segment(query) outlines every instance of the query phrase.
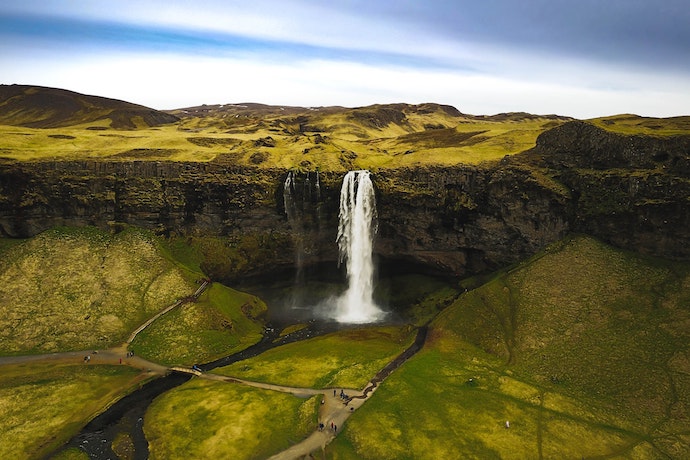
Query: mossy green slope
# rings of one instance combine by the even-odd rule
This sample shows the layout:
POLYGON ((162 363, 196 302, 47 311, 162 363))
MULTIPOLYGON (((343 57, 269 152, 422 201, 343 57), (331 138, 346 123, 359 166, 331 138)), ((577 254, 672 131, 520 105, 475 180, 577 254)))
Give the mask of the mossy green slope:
POLYGON ((89 420, 141 378, 139 371, 125 366, 106 366, 63 364, 15 364, 3 366, 0 377, 0 457, 6 459, 18 459, 41 458, 67 441, 89 420))
POLYGON ((622 114, 613 116, 597 118, 588 121, 591 123, 607 130, 624 134, 642 134, 654 136, 662 136, 687 135, 690 130, 690 116, 682 116, 666 118, 643 117, 631 114, 622 114))
POLYGON ((690 357, 688 293, 690 266, 645 259, 613 249, 587 237, 575 237, 462 297, 433 322, 425 348, 386 380, 375 396, 348 421, 343 434, 328 449, 330 458, 686 458, 690 453, 690 357))
POLYGON ((168 365, 183 365, 190 366, 196 363, 208 362, 241 350, 259 341, 262 336, 262 324, 259 320, 266 311, 266 305, 258 298, 214 283, 196 302, 185 304, 161 317, 138 335, 132 343, 131 347, 137 354, 155 362, 168 365))
POLYGON ((130 230, 114 235, 89 228, 81 229, 62 228, 49 231, 6 250, 0 263, 0 307, 2 314, 0 333, 0 355, 39 353, 107 347, 124 342, 129 333, 154 314, 180 297, 187 296, 196 289, 192 274, 162 255, 157 242, 145 232, 130 230))
POLYGON ((221 374, 251 380, 295 387, 322 388, 338 386, 353 388, 363 388, 377 373, 414 341, 414 333, 407 327, 372 327, 346 330, 305 341, 289 344, 267 351, 258 357, 236 363, 213 371, 221 374))
POLYGON ((284 393, 256 389, 233 384, 203 380, 194 380, 182 386, 172 390, 154 401, 146 415, 144 428, 149 444, 151 459, 225 458, 237 460, 263 458, 288 447, 297 442, 311 432, 316 424, 318 397, 302 399, 284 393))
POLYGON ((214 160, 229 164, 265 168, 298 169, 330 171, 405 167, 432 164, 450 165, 479 163, 518 153, 534 146, 537 136, 542 132, 565 121, 564 117, 542 117, 525 114, 502 117, 478 117, 462 114, 453 108, 436 104, 390 104, 350 109, 341 107, 316 110, 295 107, 285 111, 278 107, 255 111, 251 108, 212 106, 174 112, 183 118, 176 123, 150 127, 138 117, 133 119, 126 130, 114 128, 109 119, 81 120, 75 117, 73 124, 12 126, 9 122, 0 125, 0 158, 22 161, 90 160, 127 161, 178 161, 205 162, 214 160))

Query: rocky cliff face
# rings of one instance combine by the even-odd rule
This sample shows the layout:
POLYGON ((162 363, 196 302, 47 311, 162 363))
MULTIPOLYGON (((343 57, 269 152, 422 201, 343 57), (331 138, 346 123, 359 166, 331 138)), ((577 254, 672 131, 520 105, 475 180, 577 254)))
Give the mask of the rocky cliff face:
MULTIPOLYGON (((379 232, 375 250, 383 260, 421 264, 428 269, 457 277, 493 269, 520 261, 571 231, 588 233, 622 247, 666 257, 690 259, 690 169, 688 136, 663 139, 615 135, 584 123, 572 122, 542 134, 534 150, 484 166, 425 167, 377 171, 373 177, 377 189, 379 232)), ((236 167, 218 162, 204 163, 95 161, 79 162, 3 163, 0 167, 0 233, 7 237, 28 237, 55 225, 93 225, 106 228, 124 223, 151 229, 160 234, 223 236, 234 242, 251 235, 263 235, 276 245, 254 271, 266 271, 294 264, 294 247, 300 247, 305 265, 337 260, 335 242, 341 173, 321 173, 319 197, 300 195, 301 228, 298 233, 285 215, 283 185, 287 171, 236 167)), ((305 190, 306 176, 297 175, 298 190, 305 190)), ((308 186, 314 187, 313 172, 308 186)))
POLYGON ((652 255, 685 260, 690 259, 690 136, 657 137, 613 134, 583 122, 571 122, 542 134, 538 139, 536 148, 527 154, 532 162, 545 167, 548 173, 570 190, 569 219, 571 230, 593 235, 617 246, 652 255))

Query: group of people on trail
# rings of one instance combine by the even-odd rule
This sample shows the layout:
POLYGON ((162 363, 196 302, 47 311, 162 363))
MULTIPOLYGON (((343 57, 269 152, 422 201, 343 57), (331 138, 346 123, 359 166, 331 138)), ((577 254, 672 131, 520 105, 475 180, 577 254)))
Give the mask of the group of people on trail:
MULTIPOLYGON (((330 427, 331 425, 331 429, 334 433, 337 432, 337 425, 332 422, 331 421, 330 427)), ((322 423, 319 423, 319 431, 323 431, 323 430, 325 427, 324 423, 320 422, 322 423)))
MULTIPOLYGON (((330 429, 334 432, 332 433, 337 433, 337 425, 332 421, 331 421, 330 425, 330 429)), ((340 395, 339 395, 341 399, 346 400, 348 399, 348 395, 341 389, 340 391, 340 395)), ((323 431, 325 427, 324 423, 320 422, 318 426, 319 431, 323 431)), ((333 392, 333 396, 336 397, 337 393, 336 389, 334 389, 333 392)), ((322 399, 322 403, 323 405, 326 401, 322 399)))
MULTIPOLYGON (((91 360, 91 356, 90 354, 84 356, 83 361, 85 363, 89 363, 91 360)), ((134 352, 133 351, 129 351, 126 353, 126 357, 129 358, 134 356, 134 352)), ((122 364, 122 358, 119 358, 119 363, 122 364)), ((93 354, 97 354, 98 352, 99 351, 94 351, 93 354)))

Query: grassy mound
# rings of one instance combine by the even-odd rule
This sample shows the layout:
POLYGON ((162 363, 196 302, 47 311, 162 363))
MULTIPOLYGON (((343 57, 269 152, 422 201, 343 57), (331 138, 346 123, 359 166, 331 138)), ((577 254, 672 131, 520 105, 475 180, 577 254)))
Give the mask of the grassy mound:
POLYGON ((466 294, 434 321, 426 348, 389 377, 373 397, 348 422, 342 435, 327 450, 339 458, 576 458, 587 457, 640 458, 684 458, 690 455, 690 355, 689 266, 628 255, 585 237, 576 238, 466 294))
POLYGON ((313 397, 306 400, 278 392, 254 389, 233 384, 213 382, 197 379, 168 392, 154 401, 146 415, 144 429, 149 443, 150 459, 224 458, 241 459, 264 458, 271 454, 287 448, 300 440, 314 429, 320 397, 313 397))
POLYGON ((207 362, 231 354, 259 341, 262 335, 262 324, 255 318, 260 318, 266 310, 266 305, 256 297, 236 291, 216 283, 200 297, 198 302, 186 304, 164 315, 139 334, 132 343, 131 347, 137 354, 155 362, 168 365, 183 365, 190 366, 195 363, 207 362))
POLYGON ((0 264, 0 303, 3 313, 0 323, 0 354, 8 355, 102 348, 123 342, 129 333, 151 316, 180 297, 187 296, 196 289, 192 275, 164 256, 155 240, 141 231, 129 230, 113 235, 93 229, 65 229, 52 230, 5 249, 0 264))
POLYGON ((178 121, 176 116, 124 101, 95 96, 90 96, 55 88, 20 85, 0 85, 0 123, 10 125, 43 128, 67 126, 103 120, 108 122, 113 128, 126 129, 133 129, 139 126, 149 127, 178 121))
POLYGON ((665 118, 642 117, 637 115, 627 114, 596 118, 589 121, 595 125, 610 131, 625 134, 642 134, 654 136, 662 136, 687 135, 690 130, 690 117, 684 116, 665 118))
POLYGON ((361 388, 381 369, 406 348, 414 339, 415 334, 406 327, 375 327, 371 328, 346 330, 305 341, 285 345, 268 351, 257 357, 217 369, 216 373, 250 380, 297 387, 324 388, 334 386, 361 388))

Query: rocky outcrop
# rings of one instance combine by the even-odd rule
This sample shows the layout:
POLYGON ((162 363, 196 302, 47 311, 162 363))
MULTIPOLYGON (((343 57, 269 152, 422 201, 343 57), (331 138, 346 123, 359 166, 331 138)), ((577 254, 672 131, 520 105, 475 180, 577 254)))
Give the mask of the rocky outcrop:
POLYGON ((572 121, 543 133, 538 137, 536 147, 533 152, 542 156, 543 163, 556 170, 579 168, 601 170, 605 169, 650 170, 659 169, 670 175, 690 177, 690 136, 676 136, 658 137, 638 135, 626 135, 610 132, 583 121, 572 121))
POLYGON ((612 133, 583 122, 570 122, 542 134, 538 139, 536 147, 526 155, 532 163, 544 167, 549 175, 563 184, 571 192, 569 221, 572 230, 592 235, 617 246, 652 255, 685 260, 690 258, 690 136, 657 137, 625 135, 612 133))
POLYGON ((377 247, 381 253, 390 257, 408 259, 456 276, 488 271, 517 262, 533 254, 546 245, 561 238, 569 229, 567 218, 567 196, 554 184, 536 179, 529 170, 515 165, 506 164, 489 167, 423 168, 379 172, 376 183, 380 191, 379 209, 380 229, 377 247))
POLYGON ((91 225, 102 227, 122 223, 148 228, 161 233, 225 235, 250 228, 261 231, 275 227, 282 219, 275 206, 274 190, 282 172, 250 169, 236 169, 220 164, 138 161, 84 161, 66 162, 4 163, 0 169, 0 231, 6 237, 28 237, 56 225, 91 225))
MULTIPOLYGON (((688 155, 690 144, 689 137, 654 138, 617 135, 580 122, 572 122, 542 134, 533 150, 482 166, 422 167, 375 171, 373 177, 377 192, 379 231, 375 249, 380 259, 398 266, 411 263, 439 273, 462 276, 491 270, 521 261, 570 232, 583 232, 628 249, 664 257, 690 259, 690 231, 688 155)), ((0 233, 7 237, 28 237, 56 225, 89 225, 116 229, 121 223, 148 228, 162 235, 221 236, 231 243, 257 234, 245 251, 262 250, 262 260, 238 271, 259 273, 292 266, 296 247, 303 251, 302 263, 310 265, 337 261, 336 232, 341 173, 320 173, 318 199, 304 187, 314 187, 315 175, 296 175, 296 187, 302 219, 298 233, 287 219, 284 207, 283 184, 288 171, 236 166, 219 162, 198 163, 136 161, 87 161, 79 162, 7 162, 0 164, 0 233)))

